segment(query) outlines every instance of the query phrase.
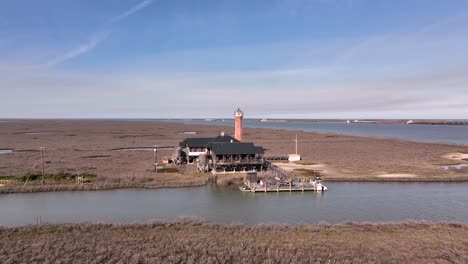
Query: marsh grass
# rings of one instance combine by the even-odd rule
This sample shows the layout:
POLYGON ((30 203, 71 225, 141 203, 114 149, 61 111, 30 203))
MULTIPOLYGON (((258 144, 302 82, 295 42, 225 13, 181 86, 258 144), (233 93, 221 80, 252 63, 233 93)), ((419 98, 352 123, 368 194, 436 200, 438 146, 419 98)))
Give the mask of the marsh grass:
POLYGON ((31 237, 39 235, 58 235, 62 233, 64 231, 59 227, 53 227, 49 228, 45 227, 46 228, 34 228, 30 230, 14 232, 13 232, 7 235, 11 238, 20 237, 31 237))
POLYGON ((134 173, 124 177, 110 178, 101 176, 97 177, 92 174, 84 174, 84 184, 76 184, 74 174, 66 174, 54 175, 54 177, 59 177, 59 180, 47 180, 42 185, 42 176, 35 175, 31 176, 29 181, 26 182, 23 177, 27 177, 27 175, 19 177, 13 177, 1 176, 0 181, 6 183, 4 186, 0 187, 0 193, 22 193, 39 192, 62 191, 86 191, 103 190, 127 188, 146 188, 150 189, 165 188, 177 188, 199 186, 207 185, 208 177, 201 178, 183 175, 175 173, 156 173, 149 175, 138 173, 134 173))
POLYGON ((86 159, 101 158, 108 158, 112 156, 110 155, 92 155, 88 156, 83 156, 80 158, 86 159))
POLYGON ((224 186, 224 187, 236 184, 240 184, 243 182, 244 178, 244 174, 219 174, 215 176, 217 185, 224 186))
POLYGON ((317 163, 313 162, 299 161, 293 163, 296 163, 294 164, 305 165, 317 165, 317 163))
POLYGON ((75 224, 32 226, 0 228, 0 263, 112 263, 125 261, 127 263, 416 263, 468 263, 468 224, 455 223, 408 222, 396 223, 351 223, 335 225, 327 224, 293 226, 283 225, 259 225, 255 226, 206 224, 196 220, 182 219, 177 222, 149 222, 142 224, 75 224))
POLYGON ((167 168, 159 169, 158 168, 158 173, 178 173, 181 171, 178 168, 174 167, 165 167, 167 168))
POLYGON ((310 177, 314 176, 315 177, 319 177, 323 176, 322 172, 320 170, 308 169, 302 168, 298 168, 300 169, 294 169, 294 172, 298 173, 301 176, 307 177, 306 176, 310 177))
POLYGON ((399 233, 399 230, 390 228, 391 229, 385 229, 384 232, 388 234, 395 234, 399 233))
POLYGON ((79 174, 73 174, 69 173, 61 172, 54 174, 43 174, 37 173, 29 172, 21 176, 0 176, 0 180, 8 181, 14 183, 23 183, 27 182, 34 183, 40 182, 44 179, 45 183, 61 183, 74 182, 77 176, 82 176, 86 180, 96 179, 96 175, 87 173, 79 174))

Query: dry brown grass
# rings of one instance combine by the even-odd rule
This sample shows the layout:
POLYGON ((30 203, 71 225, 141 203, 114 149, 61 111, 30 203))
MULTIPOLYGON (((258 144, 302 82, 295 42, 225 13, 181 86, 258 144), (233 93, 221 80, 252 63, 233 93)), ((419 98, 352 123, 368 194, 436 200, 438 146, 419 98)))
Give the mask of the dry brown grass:
POLYGON ((104 224, 47 225, 38 227, 32 226, 9 228, 0 228, 0 263, 7 263, 416 263, 468 263, 468 224, 430 223, 425 222, 415 223, 360 224, 330 225, 278 226, 243 226, 209 225, 191 221, 179 223, 166 223, 160 222, 128 225, 104 224))
MULTIPOLYGON (((232 134, 233 127, 194 125, 154 122, 84 121, 52 121, 24 121, 0 123, 0 149, 14 149, 16 153, 0 155, 0 176, 14 176, 23 175, 29 171, 40 172, 40 156, 38 150, 41 145, 45 147, 46 172, 51 174, 62 172, 74 174, 89 173, 97 175, 99 179, 114 179, 131 177, 142 178, 153 178, 153 151, 116 152, 111 149, 130 147, 174 146, 185 137, 194 136, 179 134, 180 131, 197 131, 201 133, 194 137, 217 135, 221 130, 232 134), (23 133, 36 131, 54 131, 50 134, 34 135, 23 133)), ((457 163, 441 156, 447 153, 456 152, 468 153, 468 147, 442 144, 419 143, 390 139, 334 135, 309 132, 245 128, 245 140, 254 142, 267 148, 269 154, 285 154, 294 152, 294 143, 289 139, 298 132, 299 140, 299 152, 302 156, 304 164, 325 164, 331 173, 325 176, 327 180, 367 180, 384 181, 374 176, 376 171, 415 174, 419 176, 406 180, 417 181, 423 180, 452 181, 468 180, 468 174, 463 171, 444 171, 439 168, 440 164, 457 163)), ((162 185, 167 184, 174 185, 174 181, 181 181, 183 186, 199 178, 192 169, 181 169, 180 173, 154 179, 162 185)), ((172 151, 158 151, 159 158, 172 155, 172 151)))
POLYGON ((295 169, 292 171, 296 173, 296 175, 304 177, 322 177, 322 171, 320 170, 308 169, 302 168, 298 168, 300 169, 295 169))
POLYGON ((99 190, 103 190, 125 188, 147 188, 151 189, 164 188, 176 188, 200 186, 206 185, 209 179, 206 174, 198 176, 192 175, 183 175, 176 173, 169 173, 159 172, 148 176, 134 175, 130 175, 126 177, 116 177, 112 178, 100 177, 92 180, 88 183, 80 184, 61 182, 41 184, 41 178, 39 177, 37 181, 25 183, 12 183, 6 184, 0 188, 0 193, 16 193, 59 191, 76 191, 99 190))
POLYGON ((235 184, 240 184, 242 183, 244 179, 244 175, 242 174, 218 174, 214 177, 216 178, 216 183, 221 186, 229 186, 235 184))

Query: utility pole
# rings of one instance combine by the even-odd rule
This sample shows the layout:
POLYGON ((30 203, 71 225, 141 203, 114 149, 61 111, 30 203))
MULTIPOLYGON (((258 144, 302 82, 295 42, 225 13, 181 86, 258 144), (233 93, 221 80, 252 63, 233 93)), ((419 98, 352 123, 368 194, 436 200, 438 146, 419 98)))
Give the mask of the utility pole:
POLYGON ((298 138, 296 133, 296 138, 294 139, 295 143, 295 153, 297 156, 298 152, 298 138))
POLYGON ((44 147, 40 147, 41 163, 41 167, 42 179, 42 183, 43 185, 45 181, 44 168, 44 149, 45 149, 44 147))
POLYGON ((157 145, 154 145, 154 170, 156 174, 157 172, 157 145))

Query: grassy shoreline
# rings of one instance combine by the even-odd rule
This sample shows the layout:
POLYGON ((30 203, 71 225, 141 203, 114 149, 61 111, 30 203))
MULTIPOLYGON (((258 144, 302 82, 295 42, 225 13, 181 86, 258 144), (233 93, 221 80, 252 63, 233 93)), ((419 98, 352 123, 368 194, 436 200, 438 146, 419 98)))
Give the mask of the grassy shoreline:
POLYGON ((325 224, 292 226, 284 225, 260 225, 254 226, 209 224, 193 221, 157 222, 134 224, 71 224, 10 227, 0 227, 0 263, 30 262, 39 262, 43 263, 58 262, 89 263, 116 262, 124 260, 129 263, 311 263, 468 263, 468 224, 456 223, 412 222, 386 223, 352 223, 331 225, 325 224))
MULTIPOLYGON (((188 188, 205 186, 212 182, 220 186, 237 185, 241 184, 241 175, 228 175, 225 177, 216 178, 211 175, 207 175, 204 177, 198 177, 192 175, 184 181, 166 182, 162 181, 158 182, 94 182, 83 184, 55 183, 41 184, 37 183, 28 185, 18 184, 8 184, 0 187, 0 194, 27 193, 65 191, 93 191, 106 190, 129 189, 151 189, 174 188, 188 188)), ((367 177, 339 178, 329 178, 331 179, 324 178, 324 185, 327 182, 337 182, 370 183, 368 182, 377 183, 459 183, 468 182, 468 178, 464 177, 451 177, 437 178, 433 177, 423 178, 371 178, 367 177)))

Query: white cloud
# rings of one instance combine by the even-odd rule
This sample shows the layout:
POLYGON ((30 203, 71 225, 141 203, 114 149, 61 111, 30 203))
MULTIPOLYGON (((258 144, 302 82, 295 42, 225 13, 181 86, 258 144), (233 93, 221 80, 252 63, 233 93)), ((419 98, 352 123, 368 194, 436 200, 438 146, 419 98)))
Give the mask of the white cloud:
MULTIPOLYGON (((309 78, 310 71, 298 71, 291 75, 285 75, 281 72, 251 72, 245 74, 241 72, 221 73, 211 72, 182 75, 175 73, 155 73, 151 75, 141 75, 137 70, 123 74, 89 74, 63 71, 50 68, 13 68, 0 66, 0 87, 5 87, 1 94, 7 99, 0 106, 1 117, 206 117, 227 117, 233 107, 241 106, 250 112, 249 116, 268 117, 281 116, 300 117, 347 117, 363 118, 362 113, 366 113, 366 118, 434 118, 438 117, 455 118, 464 118, 464 113, 468 112, 468 94, 462 91, 468 84, 468 70, 449 71, 434 78, 426 78, 426 75, 408 74, 397 79, 382 78, 378 80, 368 80, 365 75, 356 76, 351 83, 336 75, 336 81, 325 84, 317 77, 309 78), (285 81, 281 83, 276 83, 276 73, 285 81), (298 78, 306 81, 294 84, 290 81, 298 78), (459 81, 450 85, 445 83, 455 79, 459 81), (36 109, 32 113, 26 109, 36 109)), ((434 72, 427 72, 427 76, 435 76, 439 69, 434 72)))
MULTIPOLYGON (((46 63, 49 66, 53 66, 57 65, 91 51, 98 45, 105 40, 110 36, 111 31, 107 29, 107 30, 102 31, 95 34, 86 42, 80 45, 76 48, 64 54, 60 55, 46 63)), ((145 0, 132 7, 126 11, 114 17, 108 21, 105 25, 105 27, 110 27, 122 20, 128 17, 150 5, 152 2, 152 0, 145 0)))
MULTIPOLYGON (((358 118, 465 118, 468 111, 468 73, 467 54, 468 37, 462 32, 453 32, 441 38, 439 33, 444 31, 444 27, 452 27, 452 19, 423 30, 423 34, 401 33, 384 34, 380 36, 294 43, 271 43, 225 48, 167 52, 125 62, 126 67, 119 69, 111 68, 106 70, 98 69, 87 73, 72 71, 62 71, 53 67, 14 67, 4 62, 0 66, 0 90, 3 98, 9 98, 0 105, 1 117, 212 117, 228 116, 235 107, 240 106, 249 112, 249 117, 358 118), (230 64, 243 66, 243 62, 252 67, 247 69, 229 68, 230 64)), ((51 61, 51 65, 56 65, 87 52, 106 39, 110 33, 96 36, 80 47, 51 61)), ((147 0, 110 20, 116 23, 149 5, 147 0)))

